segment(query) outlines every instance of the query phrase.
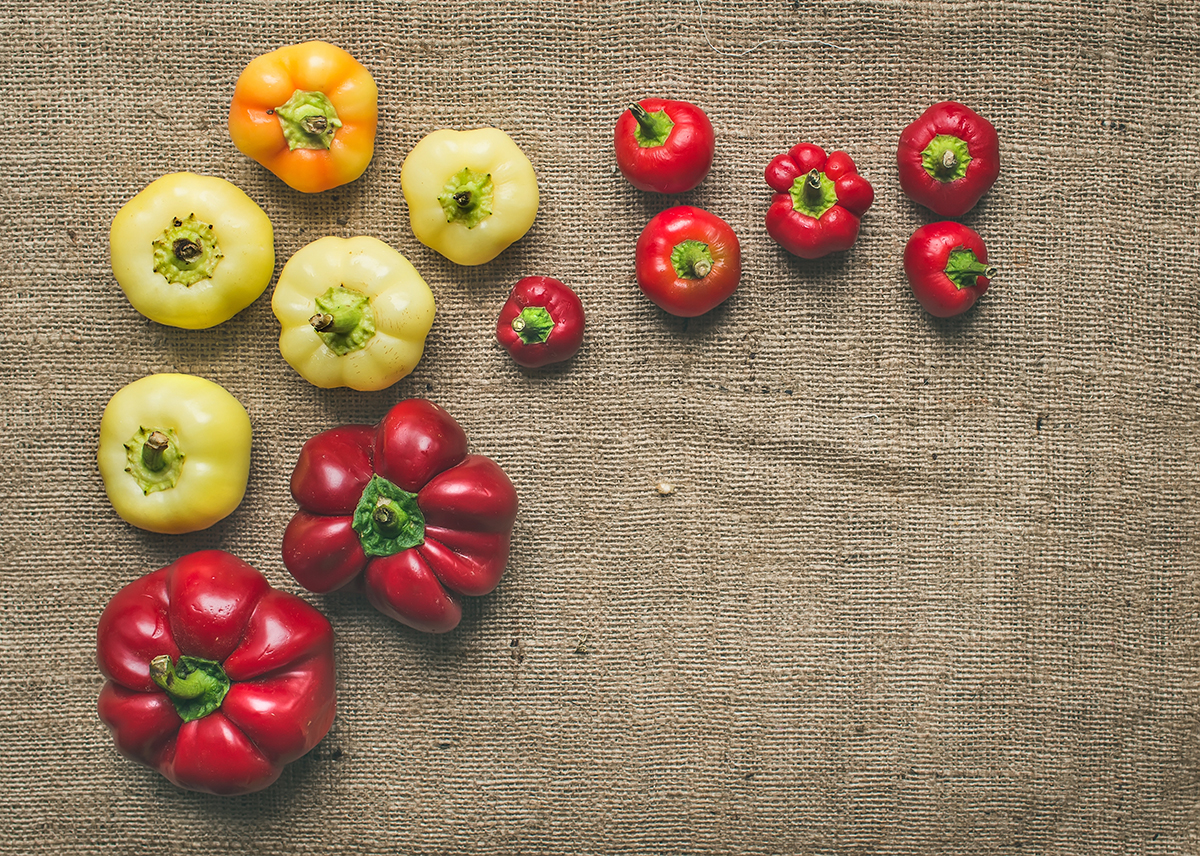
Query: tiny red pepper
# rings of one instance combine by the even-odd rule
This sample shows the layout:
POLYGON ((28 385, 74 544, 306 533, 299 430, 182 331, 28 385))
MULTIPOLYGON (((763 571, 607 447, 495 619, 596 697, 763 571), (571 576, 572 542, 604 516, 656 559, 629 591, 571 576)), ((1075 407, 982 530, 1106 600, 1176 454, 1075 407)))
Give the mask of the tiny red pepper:
POLYGON ((947 101, 934 104, 902 132, 897 152, 900 186, 909 197, 944 217, 959 217, 971 210, 997 179, 1000 169, 999 137, 990 122, 960 103, 947 101))
POLYGON ((353 583, 380 612, 417 629, 430 632, 450 631, 461 621, 460 595, 479 596, 494 590, 505 570, 518 503, 515 489, 501 468, 487 457, 469 454, 467 438, 461 426, 443 409, 424 399, 410 399, 396 404, 376 426, 349 425, 322 432, 304 443, 291 478, 291 493, 300 507, 285 530, 282 548, 284 564, 302 586, 323 594, 353 583))
POLYGON ((98 626, 98 664, 106 680, 98 701, 99 715, 112 732, 120 754, 156 769, 174 784, 187 789, 223 795, 245 794, 265 788, 278 778, 286 764, 304 755, 324 737, 334 720, 336 683, 332 626, 319 611, 296 596, 272 588, 258 571, 229 553, 212 549, 188 555, 121 588, 103 611, 98 626))
POLYGON ((682 193, 697 187, 710 171, 715 152, 715 132, 704 110, 686 101, 649 98, 634 104, 619 117, 615 127, 614 144, 617 162, 621 171, 632 185, 642 190, 664 193, 682 193))
POLYGON ((857 172, 854 162, 847 153, 840 151, 827 155, 821 147, 803 142, 773 159, 765 169, 766 182, 776 193, 766 216, 766 227, 772 238, 790 253, 806 259, 817 259, 830 253, 849 249, 856 242, 862 217, 872 204, 874 196, 872 185, 857 172))
POLYGON ((930 314, 939 317, 951 317, 967 311, 988 290, 990 278, 995 276, 997 268, 987 263, 987 250, 981 237, 967 226, 951 221, 943 221, 919 227, 909 240, 904 253, 904 268, 915 297, 930 314))
POLYGON ((722 219, 702 209, 690 206, 676 206, 659 213, 645 227, 638 240, 635 251, 636 273, 639 286, 648 298, 668 313, 683 317, 695 317, 707 312, 727 299, 738 288, 741 272, 740 243, 732 228, 722 219))
POLYGON ((530 276, 517 282, 500 312, 496 329, 497 340, 520 366, 535 368, 566 360, 573 356, 582 344, 585 320, 583 305, 576 293, 558 279, 542 276, 530 276))

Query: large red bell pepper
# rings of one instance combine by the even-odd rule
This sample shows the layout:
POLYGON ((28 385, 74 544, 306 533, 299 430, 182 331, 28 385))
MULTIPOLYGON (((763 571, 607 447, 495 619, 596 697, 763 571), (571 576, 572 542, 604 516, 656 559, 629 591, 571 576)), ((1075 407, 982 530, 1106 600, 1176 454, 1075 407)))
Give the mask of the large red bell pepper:
POLYGON ((987 120, 960 103, 948 101, 934 104, 902 132, 897 151, 897 163, 901 188, 909 197, 944 217, 959 217, 971 210, 996 181, 1000 170, 999 140, 994 126, 987 120))
POLYGON ((211 550, 190 554, 122 588, 105 608, 98 625, 98 665, 107 680, 99 696, 99 716, 111 730, 120 754, 153 768, 180 787, 225 796, 262 790, 277 779, 285 765, 305 754, 324 737, 334 720, 336 686, 332 627, 320 612, 296 596, 273 589, 257 570, 226 552, 211 550))
POLYGON ((291 479, 291 491, 300 508, 287 527, 283 541, 283 563, 302 586, 321 594, 354 583, 380 612, 417 629, 430 632, 452 631, 462 617, 458 595, 479 596, 494 590, 505 570, 518 503, 515 489, 501 468, 489 458, 469 454, 466 433, 445 410, 424 399, 409 399, 394 406, 376 426, 349 425, 322 432, 304 443, 291 479))

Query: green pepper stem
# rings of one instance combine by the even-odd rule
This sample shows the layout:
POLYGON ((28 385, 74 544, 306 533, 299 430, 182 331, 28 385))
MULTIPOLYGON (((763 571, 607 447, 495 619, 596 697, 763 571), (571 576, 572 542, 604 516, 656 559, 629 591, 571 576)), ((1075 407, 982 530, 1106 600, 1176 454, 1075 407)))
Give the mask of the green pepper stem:
POLYGON ((352 332, 362 321, 362 312, 353 308, 342 308, 342 311, 317 313, 310 317, 309 322, 315 331, 322 333, 333 333, 342 335, 352 332))
POLYGON ((823 198, 823 188, 821 180, 821 174, 818 169, 813 168, 808 175, 803 185, 803 196, 805 201, 809 206, 814 208, 820 205, 823 198))
POLYGON ((972 287, 976 285, 978 277, 982 276, 990 279, 998 273, 998 267, 979 260, 974 252, 964 246, 957 246, 949 253, 944 271, 946 275, 957 288, 972 287))
POLYGON ((654 136, 658 131, 649 113, 640 104, 634 103, 629 109, 643 131, 648 136, 654 136))
POLYGON ((165 453, 169 445, 169 438, 163 432, 155 430, 150 433, 142 447, 141 454, 141 459, 146 468, 152 472, 159 472, 166 466, 165 453))
POLYGON ((945 173, 953 172, 955 170, 957 163, 956 155, 952 149, 947 149, 943 154, 941 159, 940 166, 941 171, 945 173))
POLYGON ((399 533, 410 517, 396 501, 384 496, 379 496, 372 515, 379 532, 387 537, 392 537, 399 533))
POLYGON ((180 678, 173 663, 168 655, 160 655, 152 660, 149 668, 150 676, 154 683, 163 689, 174 698, 181 699, 191 699, 200 697, 208 688, 212 680, 199 671, 193 671, 185 678, 180 678))

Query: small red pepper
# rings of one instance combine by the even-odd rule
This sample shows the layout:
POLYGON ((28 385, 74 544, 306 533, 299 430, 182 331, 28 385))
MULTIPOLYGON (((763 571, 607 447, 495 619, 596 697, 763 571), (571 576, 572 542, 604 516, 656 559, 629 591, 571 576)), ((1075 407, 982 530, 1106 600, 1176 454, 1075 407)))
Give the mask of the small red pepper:
POLYGON ((106 679, 98 703, 100 717, 113 733, 119 753, 155 769, 180 788, 224 795, 246 794, 266 787, 276 780, 286 764, 304 755, 324 737, 334 720, 336 686, 332 627, 322 614, 298 597, 272 588, 258 571, 229 553, 213 550, 190 554, 120 589, 104 610, 98 624, 98 665, 106 679))
POLYGON ((291 493, 300 507, 285 530, 282 548, 284 564, 299 583, 312 592, 326 593, 353 583, 380 612, 417 629, 430 632, 450 631, 461 621, 460 595, 478 596, 493 591, 505 569, 518 505, 515 489, 501 468, 489 458, 469 454, 466 433, 445 410, 424 399, 409 399, 394 406, 376 426, 349 425, 322 432, 304 443, 291 478, 291 493))
POLYGON ((948 101, 932 105, 901 133, 897 154, 900 186, 909 197, 944 217, 959 217, 971 210, 997 179, 1000 169, 999 143, 996 131, 991 123, 960 103, 948 101))
POLYGON ((790 253, 806 259, 816 259, 833 252, 847 250, 853 245, 859 233, 861 218, 872 204, 874 195, 872 185, 858 173, 852 159, 845 152, 836 151, 828 155, 819 146, 803 143, 772 160, 765 170, 766 183, 777 192, 766 215, 766 227, 771 237, 790 253))
POLYGON ((497 322, 496 333, 499 342, 520 366, 535 368, 569 359, 579 350, 583 339, 585 319, 583 305, 576 293, 558 279, 532 275, 517 282, 502 308, 497 322))
POLYGON ((720 218, 702 209, 690 206, 677 206, 659 213, 647 225, 639 237, 635 250, 636 274, 639 286, 649 299, 670 314, 683 317, 695 317, 707 312, 727 299, 738 287, 741 271, 740 243, 732 228, 720 218))
POLYGON ((904 253, 904 268, 915 297, 930 314, 939 317, 951 317, 967 311, 988 290, 990 278, 995 276, 997 268, 987 263, 987 252, 982 238, 967 226, 951 221, 943 221, 919 227, 909 240, 904 253))
POLYGON ((684 101, 650 98, 636 103, 619 117, 615 129, 614 147, 618 166, 629 182, 639 189, 663 193, 682 193, 697 187, 710 171, 715 151, 715 134, 710 121, 704 111, 695 105, 684 101))

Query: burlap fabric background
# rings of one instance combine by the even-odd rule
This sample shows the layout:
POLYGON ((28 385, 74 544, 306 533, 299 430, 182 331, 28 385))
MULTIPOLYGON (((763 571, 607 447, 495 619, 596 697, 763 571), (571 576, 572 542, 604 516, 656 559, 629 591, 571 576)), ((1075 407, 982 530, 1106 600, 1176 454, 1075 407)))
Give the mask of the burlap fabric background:
POLYGON ((3 318, 3 586, 0 592, 0 851, 7 853, 344 853, 1171 854, 1196 852, 1199 793, 1197 479, 1200 20, 1191 2, 1074 3, 830 2, 418 2, 6 3, 0 77, 6 113, 0 283, 3 318), (257 565, 277 586, 299 592, 278 557, 282 530, 294 509, 286 482, 302 440, 337 423, 375 420, 399 399, 421 395, 445 405, 516 483, 522 503, 509 570, 497 593, 469 604, 461 628, 443 638, 421 635, 382 617, 353 595, 305 596, 329 615, 338 636, 340 714, 328 738, 262 794, 228 800, 184 792, 118 756, 96 714, 95 621, 117 588, 191 550, 220 546, 257 565), (206 332, 167 329, 137 315, 110 278, 106 232, 116 209, 155 177, 182 169, 223 176, 247 191, 274 220, 278 265, 322 235, 373 235, 400 249, 429 280, 439 312, 419 369, 387 392, 317 391, 279 357, 268 294, 230 322, 206 332), (151 536, 113 514, 93 462, 98 420, 107 399, 125 383, 159 370, 195 373, 222 383, 248 407, 256 430, 250 489, 238 512, 206 533, 151 536), (381 91, 377 156, 361 181, 315 197, 293 192, 231 146, 224 119, 238 72, 258 53, 313 37, 345 46, 374 73, 381 91), (913 301, 899 263, 907 236, 934 217, 899 192, 893 157, 898 133, 930 103, 949 96, 970 103, 998 126, 1005 163, 1000 181, 968 217, 1004 270, 982 305, 956 321, 931 320, 913 301), (536 165, 543 202, 533 231, 492 264, 460 269, 413 239, 398 181, 403 156, 430 129, 485 125, 507 129, 536 165), (878 194, 854 250, 816 263, 790 258, 764 232, 766 161, 802 139, 850 151, 878 194), (657 311, 635 287, 632 246, 647 219, 680 200, 724 216, 742 237, 745 276, 734 298, 689 323, 657 311), (679 96, 708 109, 719 137, 715 168, 700 189, 675 199, 637 192, 614 169, 610 128, 631 98, 679 96), (532 272, 561 276, 583 296, 591 326, 582 353, 563 368, 523 372, 493 342, 493 320, 513 281, 532 272))

